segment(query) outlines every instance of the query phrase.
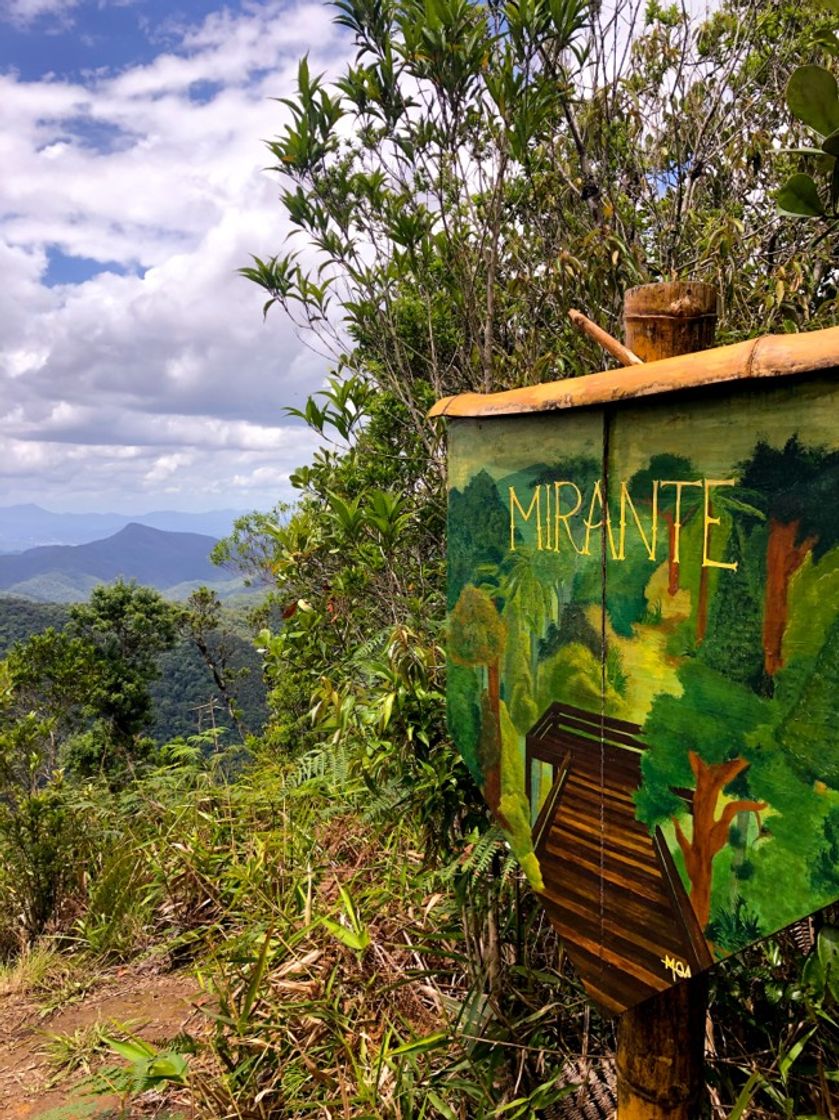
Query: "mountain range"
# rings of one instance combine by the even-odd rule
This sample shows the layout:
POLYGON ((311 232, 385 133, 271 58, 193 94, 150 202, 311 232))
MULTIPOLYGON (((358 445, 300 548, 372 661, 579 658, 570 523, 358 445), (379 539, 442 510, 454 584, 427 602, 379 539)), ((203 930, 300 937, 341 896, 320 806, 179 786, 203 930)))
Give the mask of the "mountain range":
POLYGON ((209 584, 222 595, 241 590, 241 580, 220 579, 221 572, 208 558, 217 538, 208 535, 189 532, 169 532, 132 522, 107 538, 78 545, 49 545, 0 556, 0 594, 51 602, 70 602, 85 599, 96 584, 123 578, 156 588, 171 598, 184 598, 195 585, 209 584))
POLYGON ((45 545, 78 545, 102 539, 113 535, 130 523, 136 523, 164 531, 196 533, 218 538, 228 534, 242 511, 226 509, 197 513, 188 513, 173 511, 156 511, 141 515, 127 515, 115 513, 55 513, 34 504, 18 504, 0 508, 0 553, 17 552, 45 545))

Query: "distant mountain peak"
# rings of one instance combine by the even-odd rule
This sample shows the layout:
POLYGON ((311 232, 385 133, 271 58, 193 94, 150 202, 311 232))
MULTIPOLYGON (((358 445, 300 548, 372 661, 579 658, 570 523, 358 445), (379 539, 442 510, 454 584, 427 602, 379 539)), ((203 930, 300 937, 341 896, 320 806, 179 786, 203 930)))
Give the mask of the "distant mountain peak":
POLYGON ((0 555, 0 589, 8 590, 34 579, 50 578, 64 587, 69 579, 81 590, 80 598, 86 598, 91 585, 100 582, 111 582, 118 578, 131 579, 162 591, 186 582, 212 582, 220 574, 208 557, 218 538, 191 532, 171 532, 130 521, 112 535, 102 539, 78 545, 47 545, 10 555, 0 555))
POLYGON ((118 532, 130 524, 150 527, 160 531, 196 533, 218 538, 228 535, 242 511, 230 510, 219 510, 195 513, 160 510, 144 514, 120 514, 109 512, 84 514, 52 512, 32 503, 0 507, 0 553, 20 552, 39 546, 66 545, 78 545, 104 539, 118 532))

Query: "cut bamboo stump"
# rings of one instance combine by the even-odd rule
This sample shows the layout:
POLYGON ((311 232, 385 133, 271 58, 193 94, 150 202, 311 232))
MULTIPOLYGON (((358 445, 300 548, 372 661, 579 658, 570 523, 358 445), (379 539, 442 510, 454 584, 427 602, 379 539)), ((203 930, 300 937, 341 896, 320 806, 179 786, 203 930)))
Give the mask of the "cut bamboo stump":
POLYGON ((631 289, 624 294, 625 345, 645 363, 709 348, 714 344, 717 314, 717 291, 712 285, 702 282, 671 282, 645 285, 631 289))
MULTIPOLYGON (((704 972, 625 1012, 619 1020, 616 1065, 617 1093, 617 1120, 699 1120, 704 1092, 704 1046, 708 996, 708 975, 704 972)), ((716 324, 717 293, 711 285, 695 282, 649 284, 629 290, 625 296, 625 344, 646 363, 712 347, 716 324)))

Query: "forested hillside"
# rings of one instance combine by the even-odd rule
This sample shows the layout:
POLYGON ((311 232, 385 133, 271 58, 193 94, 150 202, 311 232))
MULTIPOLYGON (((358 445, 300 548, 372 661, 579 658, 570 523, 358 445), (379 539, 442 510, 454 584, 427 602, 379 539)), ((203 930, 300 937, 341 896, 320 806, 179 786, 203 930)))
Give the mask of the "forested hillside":
MULTIPOLYGON (((506 631, 447 630, 445 430, 427 419, 430 404, 450 394, 527 386, 601 369, 608 359, 567 317, 580 306, 617 335, 625 289, 665 277, 706 279, 720 291, 720 341, 835 325, 837 222, 792 221, 776 213, 775 188, 799 167, 800 126, 785 108, 786 79, 800 60, 837 65, 833 8, 783 0, 727 0, 706 16, 683 7, 540 0, 484 4, 473 0, 338 0, 333 9, 351 60, 317 75, 304 57, 267 151, 294 239, 257 246, 242 275, 256 284, 254 314, 287 315, 327 361, 324 388, 290 414, 314 433, 320 449, 290 477, 296 499, 286 514, 245 517, 219 552, 270 586, 277 611, 255 639, 269 688, 264 724, 243 744, 204 731, 186 742, 149 744, 150 684, 162 654, 185 689, 194 672, 175 646, 180 634, 210 654, 214 682, 235 726, 238 653, 217 646, 224 615, 213 596, 198 595, 183 616, 145 589, 98 589, 71 610, 66 629, 0 661, 0 981, 25 1000, 30 1023, 132 970, 168 969, 190 978, 198 1006, 163 1037, 124 1019, 55 1045, 42 1076, 121 1095, 124 1112, 169 1107, 206 1120, 338 1117, 348 1120, 530 1120, 612 1114, 616 1024, 589 1001, 446 727, 446 653, 481 686, 452 691, 453 715, 480 744, 487 773, 504 750, 498 672, 506 631)), ((837 937, 822 914, 815 925, 773 938, 715 967, 709 1015, 693 1025, 707 1045, 707 1098, 690 1118, 835 1117, 839 1055, 837 937)), ((509 649, 587 683, 598 632, 580 609, 574 664, 554 632, 509 649)), ((512 573, 467 595, 480 605, 502 597, 521 634, 543 632, 538 596, 512 573)), ((498 577, 498 542, 466 554, 491 528, 478 503, 473 535, 452 535, 452 569, 479 582, 498 577)), ((663 623, 661 605, 644 609, 632 587, 614 610, 614 632, 625 639, 663 623)), ((835 865, 839 826, 825 813, 818 852, 835 865)), ((750 519, 769 525, 776 509, 737 491, 750 519)), ((819 158, 834 169, 838 115, 819 158)), ((617 694, 621 665, 613 657, 609 681, 617 694)), ((721 825, 713 837, 733 847, 732 831, 721 825)))
POLYGON ((60 629, 65 625, 68 618, 68 608, 60 603, 46 603, 8 597, 0 602, 0 656, 4 657, 14 643, 23 641, 33 635, 41 632, 49 627, 60 629))
POLYGON ((199 586, 211 582, 226 592, 243 590, 239 581, 219 581, 220 574, 211 561, 211 554, 217 542, 214 538, 195 533, 163 531, 140 524, 130 523, 110 537, 78 545, 49 545, 0 556, 0 589, 14 596, 52 602, 75 602, 84 599, 97 584, 121 578, 132 579, 167 593, 170 598, 182 597, 179 593, 188 585, 199 586))
MULTIPOLYGON (((157 675, 150 683, 153 711, 148 732, 157 743, 166 743, 177 737, 187 737, 214 725, 233 730, 227 705, 204 655, 190 635, 178 637, 173 648, 160 653, 157 663, 157 675)), ((255 649, 248 620, 251 608, 232 609, 226 606, 221 612, 222 624, 209 640, 207 653, 211 656, 222 653, 234 676, 236 702, 242 711, 241 726, 249 732, 259 731, 265 723, 265 687, 262 679, 260 658, 255 649)), ((63 630, 72 616, 70 607, 62 604, 34 602, 10 597, 0 599, 0 658, 5 657, 16 643, 22 643, 48 629, 63 630)))

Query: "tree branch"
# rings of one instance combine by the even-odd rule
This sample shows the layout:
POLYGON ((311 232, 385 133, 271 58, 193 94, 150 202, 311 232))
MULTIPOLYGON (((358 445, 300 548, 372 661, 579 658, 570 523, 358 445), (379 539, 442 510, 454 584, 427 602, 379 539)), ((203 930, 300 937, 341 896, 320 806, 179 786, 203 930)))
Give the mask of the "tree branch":
POLYGON ((710 838, 712 851, 714 854, 724 846, 730 826, 737 814, 741 812, 761 812, 767 808, 767 803, 755 801, 740 800, 726 805, 721 816, 711 829, 710 838))

